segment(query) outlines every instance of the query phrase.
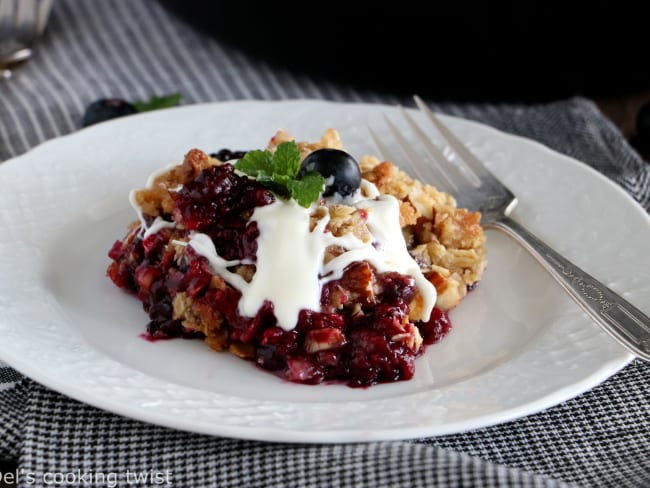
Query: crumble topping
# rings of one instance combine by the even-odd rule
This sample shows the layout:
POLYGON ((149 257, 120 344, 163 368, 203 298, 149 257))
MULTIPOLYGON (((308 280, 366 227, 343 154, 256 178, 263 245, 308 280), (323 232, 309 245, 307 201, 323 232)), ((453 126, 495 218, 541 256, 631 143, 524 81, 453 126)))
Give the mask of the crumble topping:
POLYGON ((467 289, 480 280, 486 263, 485 235, 480 224, 480 213, 457 207, 455 199, 447 193, 439 191, 434 187, 415 180, 389 161, 380 162, 376 157, 366 157, 361 159, 362 177, 375 184, 380 192, 393 195, 400 200, 401 225, 406 236, 409 250, 429 279, 436 287, 438 294, 436 305, 445 310, 455 307, 467 293, 467 289))
MULTIPOLYGON (((281 371, 290 381, 309 383, 338 378, 357 386, 409 378, 413 372, 412 359, 423 351, 424 345, 438 341, 450 327, 446 312, 456 306, 480 280, 486 263, 485 237, 478 214, 457 207, 454 197, 412 178, 392 163, 365 155, 360 161, 362 184, 356 200, 348 198, 323 199, 305 210, 307 234, 328 235, 318 269, 326 270, 342 260, 341 270, 322 282, 316 301, 299 311, 296 328, 283 326, 277 316, 282 305, 260 299, 242 315, 243 292, 252 286, 260 266, 258 243, 265 220, 254 220, 257 212, 266 215, 281 202, 246 177, 237 176, 227 163, 211 157, 199 149, 191 149, 180 164, 153 175, 145 188, 132 192, 131 200, 142 221, 132 223, 126 237, 113 246, 108 274, 118 286, 137 295, 152 319, 148 327, 151 337, 199 337, 215 350, 228 350, 241 358, 251 359, 265 369, 281 371), (417 269, 404 274, 392 271, 375 259, 344 260, 352 247, 365 245, 366 252, 383 243, 378 238, 384 226, 373 220, 373 214, 382 215, 382 205, 396 206, 397 232, 417 269), (216 186, 207 190, 221 192, 220 182, 240 192, 231 199, 219 192, 220 206, 214 203, 207 218, 191 191, 204 191, 198 183, 216 186), (435 306, 429 304, 422 284, 413 275, 420 275, 434 288, 435 306)), ((325 148, 342 149, 339 133, 329 128, 317 143, 297 142, 301 160, 316 150, 325 148)), ((266 149, 272 151, 294 137, 280 130, 271 139, 266 149)), ((287 283, 285 277, 275 284, 280 287, 287 283)))

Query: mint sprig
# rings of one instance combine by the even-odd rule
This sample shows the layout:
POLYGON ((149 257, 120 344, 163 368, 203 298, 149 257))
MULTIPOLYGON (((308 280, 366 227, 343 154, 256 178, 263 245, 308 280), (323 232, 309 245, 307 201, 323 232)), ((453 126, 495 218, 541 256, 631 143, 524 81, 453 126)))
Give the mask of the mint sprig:
POLYGON ((279 144, 274 154, 267 150, 254 150, 249 152, 234 165, 236 169, 255 178, 263 185, 283 197, 292 198, 300 205, 306 208, 319 198, 325 184, 324 176, 316 172, 309 172, 300 176, 300 152, 295 141, 288 141, 279 144))
POLYGON ((137 111, 138 112, 142 112, 178 106, 183 96, 179 92, 164 96, 154 96, 146 101, 135 101, 133 104, 137 111))
POLYGON ((316 172, 308 172, 300 180, 291 180, 287 183, 291 196, 296 200, 298 204, 306 208, 310 206, 310 204, 319 198, 325 184, 325 180, 323 176, 316 172))
POLYGON ((271 181, 272 179, 274 164, 273 156, 269 151, 257 150, 251 150, 246 153, 244 157, 238 160, 235 165, 236 169, 246 174, 255 178, 260 182, 271 181))

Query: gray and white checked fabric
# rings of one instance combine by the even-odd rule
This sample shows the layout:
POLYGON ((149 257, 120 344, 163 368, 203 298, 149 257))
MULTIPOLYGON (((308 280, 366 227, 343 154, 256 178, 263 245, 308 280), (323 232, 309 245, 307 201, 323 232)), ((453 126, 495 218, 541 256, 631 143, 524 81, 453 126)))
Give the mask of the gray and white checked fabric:
MULTIPOLYGON (((76 474, 76 481, 58 486, 129 486, 127 476, 152 471, 164 482, 166 473, 177 487, 434 487, 559 486, 650 487, 650 365, 637 360, 605 383, 568 402, 522 420, 467 433, 415 441, 341 445, 287 445, 208 437, 148 425, 95 409, 42 387, 0 363, 0 459, 14 461, 21 476, 19 486, 44 486, 43 473, 76 474)), ((400 97, 363 91, 279 69, 222 44, 179 21, 153 0, 107 0, 100 2, 77 0, 56 0, 48 30, 31 61, 9 82, 0 84, 0 161, 19 155, 43 141, 77 130, 86 104, 98 98, 109 96, 137 99, 180 91, 186 103, 239 99, 317 98, 338 101, 410 103, 400 97)), ((586 162, 617 182, 650 212, 650 165, 639 158, 616 129, 588 100, 578 98, 539 106, 436 104, 438 110, 484 122, 506 131, 535 139, 554 149, 586 162)))

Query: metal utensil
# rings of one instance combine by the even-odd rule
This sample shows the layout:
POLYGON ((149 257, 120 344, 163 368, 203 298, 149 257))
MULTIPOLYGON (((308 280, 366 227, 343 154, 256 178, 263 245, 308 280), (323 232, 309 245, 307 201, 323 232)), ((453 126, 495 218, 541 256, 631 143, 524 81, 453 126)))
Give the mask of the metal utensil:
MULTIPOLYGON (((400 130, 387 118, 389 129, 414 172, 425 181, 435 181, 443 184, 436 186, 453 193, 460 205, 482 213, 482 225, 503 231, 516 240, 536 258, 583 310, 610 335, 633 354, 645 360, 650 360, 650 317, 590 275, 559 254, 508 215, 518 202, 516 196, 491 173, 487 168, 416 95, 415 101, 422 113, 426 116, 456 155, 453 162, 433 143, 424 130, 407 111, 402 108, 402 113, 424 151, 417 151, 400 130)), ((395 161, 403 160, 370 129, 372 135, 383 157, 395 161)))
POLYGON ((33 46, 42 34, 47 23, 52 6, 53 0, 0 0, 0 79, 9 79, 12 74, 12 70, 30 58, 33 52, 33 46))

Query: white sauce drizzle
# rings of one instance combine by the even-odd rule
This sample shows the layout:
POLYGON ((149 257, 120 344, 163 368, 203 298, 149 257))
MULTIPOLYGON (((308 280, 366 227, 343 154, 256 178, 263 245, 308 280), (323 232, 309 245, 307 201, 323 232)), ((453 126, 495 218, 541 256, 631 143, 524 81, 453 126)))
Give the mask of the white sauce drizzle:
POLYGON ((368 212, 367 226, 376 241, 365 243, 352 234, 336 237, 325 230, 329 219, 329 211, 317 222, 316 227, 310 232, 310 214, 316 209, 315 205, 308 209, 299 206, 296 202, 277 199, 273 204, 256 208, 249 221, 256 221, 259 230, 256 270, 250 284, 226 268, 242 263, 238 261, 226 261, 217 255, 213 243, 207 235, 196 233, 192 235, 188 244, 199 254, 207 258, 214 271, 243 294, 238 307, 243 316, 254 316, 267 299, 274 304, 274 312, 279 326, 288 331, 295 327, 300 309, 320 310, 320 300, 323 284, 341 278, 346 267, 355 261, 368 261, 380 272, 394 271, 413 277, 424 302, 424 318, 428 320, 436 299, 436 289, 424 276, 419 267, 408 252, 399 223, 399 203, 393 196, 383 195, 372 199, 362 199, 353 205, 368 212), (331 245, 338 245, 347 250, 324 265, 323 261, 326 248, 331 245))
MULTIPOLYGON (((423 301, 423 319, 428 321, 437 297, 435 288, 426 278, 415 261, 408 252, 399 222, 399 201, 390 195, 381 195, 375 185, 363 179, 360 188, 353 195, 343 198, 338 195, 327 198, 329 204, 341 203, 366 210, 368 214, 367 227, 375 241, 364 242, 352 234, 337 237, 325 230, 329 220, 329 210, 324 206, 324 217, 317 221, 315 228, 310 232, 310 215, 318 209, 316 204, 304 209, 294 201, 285 201, 278 198, 274 203, 255 209, 249 221, 256 221, 259 232, 256 260, 225 260, 219 256, 210 236, 200 233, 191 233, 189 242, 174 241, 177 245, 189 245, 200 255, 206 258, 214 272, 242 293, 238 312, 247 317, 253 317, 267 300, 273 303, 278 325, 285 330, 292 330, 296 325, 299 312, 303 309, 319 310, 322 287, 327 283, 341 278, 346 267, 353 262, 368 261, 380 272, 393 271, 413 277, 423 301), (256 272, 250 282, 227 269, 242 264, 256 264, 256 272), (346 249, 344 253, 324 264, 325 250, 333 244, 346 249)), ((129 200, 141 222, 143 239, 165 228, 174 228, 176 224, 158 217, 147 227, 142 210, 135 200, 135 189, 129 194, 129 200)), ((146 187, 152 188, 156 177, 171 169, 167 167, 149 175, 146 187)))
MULTIPOLYGON (((143 239, 165 228, 175 228, 175 222, 166 221, 160 216, 156 217, 150 226, 148 226, 145 219, 141 208, 137 203, 135 199, 136 190, 131 190, 129 194, 129 200, 130 204, 138 216, 141 224, 141 228, 140 235, 143 239)), ((147 189, 152 189, 156 178, 177 166, 176 164, 172 164, 155 171, 150 174, 147 180, 145 187, 147 189)), ((178 186, 170 191, 178 191, 182 188, 182 184, 178 186)))
POLYGON ((155 219, 149 227, 144 226, 145 231, 142 237, 146 238, 151 235, 156 233, 161 230, 165 228, 175 228, 176 226, 175 222, 166 221, 162 217, 158 216, 155 219))

